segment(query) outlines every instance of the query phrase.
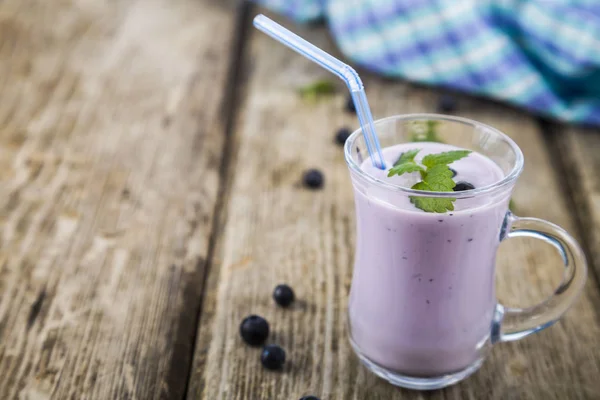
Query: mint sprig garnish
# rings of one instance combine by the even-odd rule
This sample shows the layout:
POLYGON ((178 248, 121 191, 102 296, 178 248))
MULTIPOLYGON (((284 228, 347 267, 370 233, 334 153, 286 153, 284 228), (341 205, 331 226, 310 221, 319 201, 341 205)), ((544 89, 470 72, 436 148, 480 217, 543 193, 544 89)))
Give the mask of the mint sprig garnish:
MULTIPOLYGON (((411 187, 411 189, 426 191, 441 192, 452 192, 456 184, 452 178, 453 174, 448 165, 467 156, 472 151, 464 150, 456 150, 434 154, 426 155, 422 160, 420 165, 414 160, 420 149, 413 149, 402 154, 388 173, 388 178, 397 175, 403 175, 404 173, 419 172, 422 180, 411 187)), ((418 208, 427 212, 444 213, 447 211, 453 211, 455 198, 434 198, 411 196, 411 202, 418 208)))

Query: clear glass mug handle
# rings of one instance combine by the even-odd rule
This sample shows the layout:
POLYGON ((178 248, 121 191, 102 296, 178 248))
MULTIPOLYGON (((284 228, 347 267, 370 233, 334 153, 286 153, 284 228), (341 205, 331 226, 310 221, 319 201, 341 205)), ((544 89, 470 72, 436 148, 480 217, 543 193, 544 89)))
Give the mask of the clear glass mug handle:
POLYGON ((584 253, 573 237, 560 227, 547 221, 535 218, 524 218, 518 217, 509 212, 506 217, 505 226, 508 230, 502 240, 518 237, 531 237, 543 240, 556 248, 561 256, 564 264, 564 275, 562 283, 549 298, 534 306, 525 309, 504 307, 498 303, 496 310, 492 332, 492 342, 501 342, 518 340, 533 333, 537 332, 555 323, 568 309, 573 303, 583 288, 587 274, 587 265, 584 253))

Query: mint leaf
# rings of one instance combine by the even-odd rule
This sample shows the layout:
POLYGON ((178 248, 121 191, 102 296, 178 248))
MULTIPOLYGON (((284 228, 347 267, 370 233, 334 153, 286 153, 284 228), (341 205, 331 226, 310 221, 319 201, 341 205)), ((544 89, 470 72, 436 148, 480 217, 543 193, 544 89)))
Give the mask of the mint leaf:
MULTIPOLYGON (((443 192, 451 192, 456 184, 452 179, 452 172, 447 165, 436 165, 427 169, 422 182, 415 184, 412 188, 417 190, 443 192)), ((453 202, 457 199, 453 198, 434 198, 411 196, 411 202, 418 208, 424 211, 429 212, 443 213, 454 210, 453 202)))
POLYGON ((465 150, 455 150, 436 154, 430 154, 424 157, 422 161, 422 164, 429 168, 438 165, 447 165, 453 162, 461 159, 465 157, 471 153, 471 151, 465 150))
POLYGON ((420 150, 421 149, 414 149, 405 152, 401 154, 397 161, 394 163, 394 167, 395 166, 408 162, 412 162, 420 150))
POLYGON ((388 177, 396 175, 402 175, 405 173, 420 172, 423 177, 426 169, 414 162, 414 159, 420 150, 421 149, 414 149, 402 153, 398 159, 388 173, 388 177))
POLYGON ((411 196, 411 202, 418 208, 426 212, 439 213, 444 213, 448 211, 454 211, 454 207, 453 202, 457 199, 451 198, 433 198, 423 197, 411 196))
MULTIPOLYGON (((411 196, 410 199, 413 204, 418 208, 422 210, 427 212, 444 213, 447 211, 453 211, 454 209, 453 202, 457 199, 451 198, 434 198, 415 196, 411 196)), ((437 191, 425 182, 419 182, 410 188, 417 190, 428 191, 437 191)))
POLYGON ((429 185, 425 182, 422 181, 415 184, 411 187, 411 189, 425 191, 433 191, 429 185))
POLYGON ((388 173, 388 177, 390 177, 394 175, 401 175, 405 173, 418 172, 416 171, 424 173, 425 169, 419 165, 413 162, 407 162, 402 164, 397 165, 390 169, 388 173))
MULTIPOLYGON (((388 177, 414 172, 420 172, 422 181, 412 186, 412 189, 424 191, 441 192, 452 192, 456 184, 452 178, 453 174, 448 165, 467 156, 472 152, 467 150, 456 150, 434 154, 429 154, 423 158, 422 163, 426 168, 424 168, 413 160, 420 150, 419 148, 402 153, 394 165, 388 172, 388 177)), ((411 196, 409 200, 418 208, 427 212, 443 213, 454 210, 454 202, 457 198, 437 198, 429 197, 411 196)))
POLYGON ((452 172, 447 165, 436 165, 427 169, 426 174, 423 180, 431 189, 431 191, 446 192, 452 191, 452 190, 456 184, 452 178, 452 172))

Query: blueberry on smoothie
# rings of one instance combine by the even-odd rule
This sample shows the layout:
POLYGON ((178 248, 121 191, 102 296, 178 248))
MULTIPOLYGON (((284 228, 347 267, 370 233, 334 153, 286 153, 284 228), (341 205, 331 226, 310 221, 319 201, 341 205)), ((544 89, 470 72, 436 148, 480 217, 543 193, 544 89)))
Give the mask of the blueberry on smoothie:
POLYGON ((475 189, 475 187, 471 184, 467 182, 461 181, 460 183, 459 181, 453 189, 453 191, 457 192, 459 191, 463 191, 475 189))

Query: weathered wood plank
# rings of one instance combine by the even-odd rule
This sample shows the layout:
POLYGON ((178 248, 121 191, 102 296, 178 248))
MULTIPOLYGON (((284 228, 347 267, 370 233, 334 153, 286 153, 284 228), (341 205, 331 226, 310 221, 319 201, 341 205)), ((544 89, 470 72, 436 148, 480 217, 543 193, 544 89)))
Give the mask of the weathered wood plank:
POLYGON ((596 277, 600 276, 600 177, 598 173, 600 169, 600 130, 596 129, 570 128, 562 128, 553 133, 557 146, 556 153, 564 162, 566 172, 563 178, 565 187, 569 188, 569 192, 574 201, 573 207, 575 208, 591 258, 591 266, 594 270, 596 277))
POLYGON ((224 131, 218 111, 223 102, 234 21, 233 7, 217 0, 83 1, 6 0, 0 3, 0 164, 1 178, 0 323, 0 398, 5 399, 118 399, 182 398, 185 391, 200 304, 210 234, 217 197, 224 131))
MULTIPOLYGON (((428 394, 397 389, 367 373, 354 356, 347 341, 346 310, 354 243, 354 207, 351 188, 341 148, 333 143, 334 131, 344 125, 356 126, 355 118, 343 112, 344 95, 309 106, 294 93, 298 86, 329 75, 322 70, 259 33, 251 32, 248 65, 252 66, 242 111, 236 126, 235 149, 226 224, 217 244, 215 264, 209 275, 206 307, 200 327, 188 397, 207 399, 294 399, 310 393, 325 399, 544 399, 591 399, 597 393, 600 368, 600 329, 595 309, 600 303, 595 286, 589 284, 583 297, 561 324, 519 343, 498 345, 481 371, 456 387, 428 394), (269 319, 273 333, 269 340, 287 349, 289 362, 282 373, 272 373, 260 368, 259 350, 242 345, 237 329, 243 317, 254 312, 269 319), (300 300, 292 310, 276 308, 271 298, 272 287, 281 282, 292 284, 300 300), (306 191, 300 184, 302 170, 315 167, 325 171, 326 184, 322 191, 306 191)), ((527 156, 527 168, 515 195, 518 213, 546 218, 572 230, 573 225, 535 122, 524 114, 478 101, 463 100, 460 113, 490 123, 515 137, 527 156)), ((538 242, 515 240, 504 245, 499 262, 499 295, 510 304, 527 305, 550 294, 562 275, 556 253, 538 242)), ((370 77, 365 83, 376 116, 434 110, 435 98, 431 91, 370 77)), ((295 26, 297 32, 323 48, 333 49, 324 31, 295 26)))

